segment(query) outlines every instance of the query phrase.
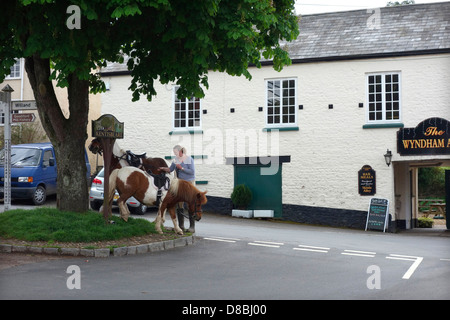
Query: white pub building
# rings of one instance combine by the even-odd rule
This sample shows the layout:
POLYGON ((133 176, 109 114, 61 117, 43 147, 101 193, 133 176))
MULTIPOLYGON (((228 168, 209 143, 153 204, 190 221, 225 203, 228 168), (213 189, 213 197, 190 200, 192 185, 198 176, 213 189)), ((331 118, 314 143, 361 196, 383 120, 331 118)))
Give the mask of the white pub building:
MULTIPOLYGON (((175 85, 156 85, 157 95, 150 103, 143 96, 138 102, 131 102, 130 74, 125 65, 111 64, 100 71, 108 89, 101 97, 102 113, 112 114, 125 124, 124 140, 117 140, 122 148, 173 161, 173 145, 183 145, 195 160, 197 188, 209 190, 207 210, 230 215, 233 207, 230 197, 234 186, 244 183, 252 189, 253 199, 248 208, 255 210, 272 210, 274 217, 303 223, 364 229, 371 197, 389 199, 389 231, 416 227, 418 215, 418 167, 450 166, 450 2, 434 3, 301 16, 299 24, 300 36, 293 42, 285 44, 293 63, 279 72, 274 71, 269 60, 261 68, 251 67, 252 80, 216 72, 208 74, 210 86, 202 99, 177 99, 175 85)), ((450 196, 450 173, 446 173, 447 204, 450 196)))

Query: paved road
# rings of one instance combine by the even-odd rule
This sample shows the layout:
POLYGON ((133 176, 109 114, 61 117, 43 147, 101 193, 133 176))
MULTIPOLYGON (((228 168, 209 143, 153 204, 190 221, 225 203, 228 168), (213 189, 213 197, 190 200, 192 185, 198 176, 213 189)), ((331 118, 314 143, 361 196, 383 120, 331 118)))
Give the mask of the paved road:
MULTIPOLYGON (((240 219, 210 214, 206 214, 197 225, 198 240, 195 245, 156 253, 101 259, 74 258, 49 261, 18 266, 0 271, 0 299, 188 299, 192 300, 227 299, 424 299, 450 299, 450 236, 420 236, 408 233, 392 234, 320 227, 305 226, 296 224, 240 219), (79 266, 80 289, 68 289, 67 282, 74 271, 67 272, 68 266, 79 266)), ((153 221, 155 213, 150 211, 143 217, 153 221)), ((165 225, 172 226, 169 218, 165 225)))

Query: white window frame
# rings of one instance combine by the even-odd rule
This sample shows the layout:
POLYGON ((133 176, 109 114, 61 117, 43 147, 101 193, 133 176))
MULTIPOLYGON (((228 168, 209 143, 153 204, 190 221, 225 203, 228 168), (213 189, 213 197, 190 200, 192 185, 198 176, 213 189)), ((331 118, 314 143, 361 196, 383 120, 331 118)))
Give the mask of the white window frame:
POLYGON ((265 79, 265 126, 268 128, 292 127, 296 127, 298 122, 297 99, 298 93, 297 78, 293 77, 287 78, 281 78, 265 79), (278 123, 269 123, 269 116, 273 115, 270 112, 269 108, 277 107, 273 105, 269 105, 269 99, 271 99, 271 95, 269 91, 269 82, 275 82, 280 81, 280 111, 279 116, 280 118, 278 123), (288 122, 283 122, 283 116, 287 114, 283 114, 283 107, 293 108, 293 115, 289 110, 287 116, 294 116, 294 122, 288 122), (283 99, 290 99, 291 97, 289 92, 287 97, 284 96, 285 90, 290 90, 293 89, 294 91, 294 101, 291 105, 288 100, 288 106, 284 106, 283 99), (294 87, 292 88, 291 87, 283 89, 283 81, 294 81, 294 87))
MULTIPOLYGON (((365 84, 366 90, 366 106, 365 110, 366 116, 366 124, 379 124, 402 123, 402 77, 400 71, 392 71, 390 72, 375 72, 366 74, 366 80, 365 84), (375 101, 370 101, 370 96, 371 94, 369 86, 372 84, 369 84, 369 78, 372 76, 381 76, 381 99, 379 102, 375 97, 375 101), (390 93, 392 96, 390 101, 387 101, 386 83, 386 76, 392 76, 397 74, 398 78, 398 90, 397 92, 391 91, 390 93), (382 119, 370 119, 371 110, 370 109, 373 103, 381 103, 381 109, 382 119), (393 104, 398 102, 398 112, 399 114, 398 119, 387 119, 387 115, 389 111, 387 108, 387 104, 392 103, 391 108, 393 108, 393 104), (398 99, 394 99, 394 93, 398 93, 398 99)), ((391 109, 393 114, 395 112, 391 109)), ((376 111, 376 105, 375 108, 376 111)))
MULTIPOLYGON (((197 98, 183 99, 186 107, 184 111, 177 110, 176 105, 179 100, 176 93, 179 87, 180 86, 174 86, 173 92, 172 111, 172 125, 173 131, 197 130, 202 128, 202 99, 197 98), (193 123, 194 122, 192 126, 189 126, 189 104, 194 102, 194 108, 196 101, 194 100, 198 100, 199 106, 199 111, 198 109, 199 117, 197 125, 195 124, 196 120, 194 115, 193 123), (184 112, 186 121, 186 125, 181 127, 175 125, 176 117, 176 112, 184 112)), ((194 109, 193 112, 197 112, 194 109)))
POLYGON ((22 77, 22 71, 23 59, 16 59, 16 60, 15 64, 11 67, 14 71, 14 75, 12 76, 11 77, 12 72, 9 72, 11 73, 4 78, 7 80, 21 79, 22 77), (15 75, 17 71, 17 67, 18 67, 18 71, 19 75, 17 76, 15 75))

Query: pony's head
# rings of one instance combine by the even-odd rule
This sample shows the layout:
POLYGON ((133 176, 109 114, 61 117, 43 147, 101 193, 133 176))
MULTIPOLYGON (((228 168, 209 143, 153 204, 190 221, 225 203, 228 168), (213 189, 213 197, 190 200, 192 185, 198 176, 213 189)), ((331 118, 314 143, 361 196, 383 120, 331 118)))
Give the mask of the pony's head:
POLYGON ((93 139, 88 147, 88 148, 92 153, 97 154, 97 153, 102 156, 102 154, 103 148, 101 143, 99 139, 95 138, 96 139, 93 139))
POLYGON ((201 220, 202 214, 202 205, 206 204, 207 200, 206 195, 207 191, 203 191, 205 192, 197 192, 195 196, 193 201, 189 204, 189 212, 192 213, 193 218, 197 221, 201 220))

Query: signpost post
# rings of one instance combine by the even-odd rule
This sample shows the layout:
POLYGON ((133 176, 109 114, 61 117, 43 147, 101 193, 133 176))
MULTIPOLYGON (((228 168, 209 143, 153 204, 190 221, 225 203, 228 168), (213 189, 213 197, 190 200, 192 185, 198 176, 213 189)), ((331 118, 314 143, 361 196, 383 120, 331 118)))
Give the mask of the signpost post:
POLYGON ((7 84, 2 90, 4 93, 3 97, 6 104, 5 108, 4 127, 4 187, 4 211, 10 210, 11 204, 11 121, 11 94, 14 90, 7 84))
POLYGON ((124 123, 118 121, 112 114, 105 114, 96 120, 92 120, 92 136, 100 139, 102 143, 103 148, 104 170, 104 188, 103 215, 106 223, 111 215, 111 207, 109 201, 109 186, 110 164, 113 148, 116 139, 123 139, 124 133, 124 123))
POLYGON ((10 210, 11 206, 11 122, 17 123, 18 122, 34 122, 36 115, 29 113, 13 114, 11 117, 12 110, 33 110, 37 109, 36 101, 11 101, 11 94, 14 90, 7 84, 0 93, 0 108, 5 115, 4 120, 4 184, 3 188, 4 198, 4 211, 10 210))

